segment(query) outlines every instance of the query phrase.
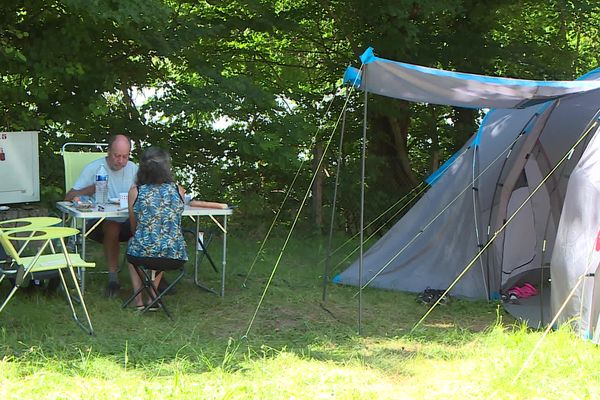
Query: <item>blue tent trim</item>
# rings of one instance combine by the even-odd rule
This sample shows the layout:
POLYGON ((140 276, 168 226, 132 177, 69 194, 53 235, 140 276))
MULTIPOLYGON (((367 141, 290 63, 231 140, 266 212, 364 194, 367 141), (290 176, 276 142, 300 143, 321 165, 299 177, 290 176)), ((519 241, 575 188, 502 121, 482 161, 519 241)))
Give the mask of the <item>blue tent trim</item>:
POLYGON ((368 64, 376 61, 380 59, 374 55, 374 51, 373 47, 368 47, 365 51, 360 57, 362 63, 364 64, 368 64))
MULTIPOLYGON (((378 61, 395 64, 407 69, 413 70, 432 75, 443 77, 449 77, 462 80, 473 80, 481 82, 495 84, 501 86, 514 86, 551 87, 574 88, 580 89, 589 86, 579 81, 540 81, 499 77, 495 77, 466 73, 450 71, 416 65, 385 59, 375 56, 373 48, 369 47, 360 58, 364 65, 366 64, 378 61)), ((597 87, 597 82, 590 82, 593 88, 597 87)), ((543 101, 551 100, 550 98, 543 101)))
POLYGON ((592 77, 593 75, 600 74, 600 67, 590 71, 576 79, 577 80, 585 80, 592 77))
POLYGON ((454 162, 458 157, 459 153, 460 152, 457 152, 452 155, 447 161, 438 168, 435 172, 425 179, 425 182, 431 186, 439 179, 454 162))
POLYGON ((357 88, 361 86, 362 80, 361 71, 358 69, 354 67, 350 66, 348 66, 344 74, 343 81, 345 84, 349 84, 357 88))
POLYGON ((483 128, 486 124, 489 114, 494 110, 490 110, 484 117, 478 129, 474 139, 473 141, 473 145, 475 146, 479 146, 481 139, 483 128))

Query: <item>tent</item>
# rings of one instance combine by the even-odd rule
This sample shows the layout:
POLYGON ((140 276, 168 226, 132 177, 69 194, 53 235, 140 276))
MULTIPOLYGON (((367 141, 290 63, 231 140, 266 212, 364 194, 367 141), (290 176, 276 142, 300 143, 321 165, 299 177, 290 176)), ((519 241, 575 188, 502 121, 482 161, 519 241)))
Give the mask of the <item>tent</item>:
POLYGON ((549 323, 549 311, 554 316, 560 311, 559 323, 575 318, 578 331, 586 337, 595 334, 600 308, 600 278, 596 276, 600 260, 600 137, 598 130, 600 102, 600 68, 574 81, 536 81, 502 78, 460 73, 422 67, 379 58, 370 47, 361 58, 363 64, 360 70, 349 67, 344 79, 365 92, 413 101, 465 107, 489 109, 478 130, 459 151, 426 180, 430 186, 425 194, 389 231, 348 268, 333 279, 334 283, 418 292, 428 288, 447 289, 459 278, 449 293, 459 297, 498 299, 502 291, 526 281, 539 288, 535 306, 521 304, 520 311, 538 322, 549 323), (546 316, 541 310, 551 307, 546 316))

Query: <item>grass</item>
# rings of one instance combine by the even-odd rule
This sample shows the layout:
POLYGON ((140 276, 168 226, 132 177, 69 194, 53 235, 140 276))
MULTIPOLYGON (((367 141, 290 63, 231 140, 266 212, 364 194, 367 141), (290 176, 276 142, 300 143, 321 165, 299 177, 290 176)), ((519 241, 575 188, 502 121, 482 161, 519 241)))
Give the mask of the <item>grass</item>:
MULTIPOLYGON (((357 335, 357 314, 356 287, 329 286, 327 302, 321 302, 322 266, 320 262, 326 240, 309 235, 291 242, 247 337, 244 336, 282 244, 280 239, 272 240, 243 287, 247 271, 260 244, 253 238, 230 235, 225 299, 196 288, 190 278, 181 283, 176 294, 166 299, 176 318, 172 322, 162 313, 139 315, 131 309, 120 309, 121 302, 129 292, 127 271, 120 273, 124 289, 119 300, 104 299, 105 274, 90 275, 86 299, 97 335, 89 337, 74 324, 61 297, 35 290, 17 295, 0 316, 0 398, 79 399, 145 398, 238 399, 405 399, 437 398, 510 399, 571 399, 600 398, 600 349, 574 336, 567 326, 548 335, 517 383, 511 383, 542 334, 517 325, 494 303, 455 300, 435 310, 420 328, 411 334, 412 325, 427 311, 412 294, 368 289, 363 294, 362 336, 357 335)), ((219 288, 219 277, 203 263, 202 279, 211 287, 219 288)), ((103 265, 98 246, 89 246, 101 270, 103 265)), ((211 244, 212 254, 220 266, 219 242, 211 244)), ((0 295, 8 292, 6 283, 0 289, 0 295)))

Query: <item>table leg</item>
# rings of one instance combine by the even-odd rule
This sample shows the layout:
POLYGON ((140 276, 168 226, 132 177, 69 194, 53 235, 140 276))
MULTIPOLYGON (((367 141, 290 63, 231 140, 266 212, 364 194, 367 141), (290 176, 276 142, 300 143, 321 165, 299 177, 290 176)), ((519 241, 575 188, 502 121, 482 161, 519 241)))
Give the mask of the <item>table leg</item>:
POLYGON ((223 245, 222 267, 221 276, 221 285, 220 296, 224 298, 225 286, 226 263, 227 251, 227 215, 224 215, 224 222, 223 245))
MULTIPOLYGON (((86 224, 86 220, 82 218, 82 231, 81 236, 82 234, 81 253, 81 258, 86 261, 86 224)), ((81 292, 85 292, 85 275, 86 269, 84 268, 79 268, 79 276, 80 282, 81 292)))
POLYGON ((200 251, 205 251, 202 245, 199 251, 198 246, 198 237, 200 229, 199 222, 200 219, 197 215, 196 220, 196 226, 194 242, 194 283, 200 288, 204 290, 212 293, 218 295, 216 291, 208 287, 201 282, 199 278, 199 274, 198 253, 200 251))

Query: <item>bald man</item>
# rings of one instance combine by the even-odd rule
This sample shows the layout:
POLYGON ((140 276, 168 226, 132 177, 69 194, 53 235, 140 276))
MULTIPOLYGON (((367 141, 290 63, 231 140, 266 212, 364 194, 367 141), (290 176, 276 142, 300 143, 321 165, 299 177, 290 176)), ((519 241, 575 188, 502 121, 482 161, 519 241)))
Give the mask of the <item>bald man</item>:
MULTIPOLYGON (((77 200, 82 196, 95 196, 95 176, 101 165, 108 171, 108 190, 109 198, 118 198, 120 193, 128 192, 134 184, 138 168, 129 158, 131 149, 131 140, 125 135, 114 135, 109 141, 106 157, 93 161, 86 166, 70 191, 66 195, 64 199, 70 201, 77 200)), ((103 243, 105 257, 109 272, 109 281, 105 293, 107 297, 116 297, 120 289, 118 277, 118 269, 120 249, 120 243, 128 240, 131 234, 128 218, 121 219, 106 219, 88 236, 92 239, 103 243)), ((91 221, 91 225, 97 221, 91 221)))

